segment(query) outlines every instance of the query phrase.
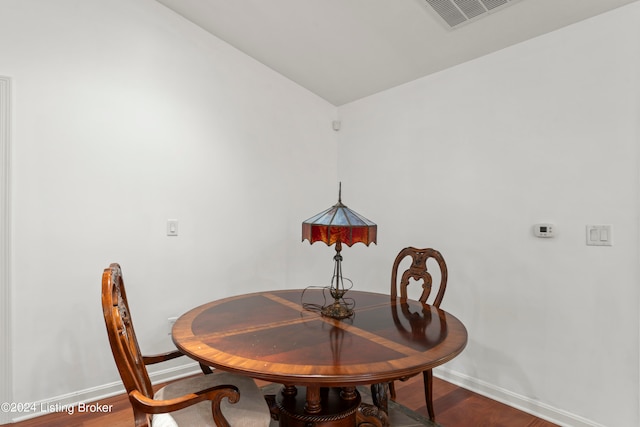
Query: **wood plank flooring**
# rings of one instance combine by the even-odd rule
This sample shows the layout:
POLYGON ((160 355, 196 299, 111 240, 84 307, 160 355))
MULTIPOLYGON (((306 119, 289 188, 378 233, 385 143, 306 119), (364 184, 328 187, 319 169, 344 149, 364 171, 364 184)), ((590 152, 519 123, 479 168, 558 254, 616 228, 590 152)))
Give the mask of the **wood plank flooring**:
MULTIPOLYGON (((436 416, 436 422, 444 427, 552 427, 557 425, 470 391, 434 377, 433 390, 434 407, 436 416)), ((421 376, 416 376, 405 382, 396 382, 395 384, 398 402, 424 416, 428 416, 424 399, 421 376)))
MULTIPOLYGON (((556 425, 464 389, 434 377, 434 403, 436 414, 436 421, 444 427, 552 427, 556 425)), ((7 425, 13 427, 130 427, 134 426, 132 411, 128 400, 125 395, 119 395, 106 399, 100 400, 99 404, 113 405, 111 411, 103 414, 75 413, 71 415, 65 413, 55 413, 7 425)), ((422 388, 422 376, 417 376, 405 382, 396 382, 397 401, 407 407, 427 417, 422 388)))

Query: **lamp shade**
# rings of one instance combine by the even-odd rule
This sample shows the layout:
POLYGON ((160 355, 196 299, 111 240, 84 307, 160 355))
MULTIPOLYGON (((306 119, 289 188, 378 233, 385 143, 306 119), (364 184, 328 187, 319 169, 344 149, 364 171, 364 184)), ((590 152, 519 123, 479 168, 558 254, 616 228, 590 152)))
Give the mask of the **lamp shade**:
POLYGON ((338 241, 348 246, 361 242, 368 246, 371 243, 376 243, 377 235, 377 225, 359 214, 353 211, 343 204, 340 199, 337 204, 314 216, 308 219, 302 223, 302 242, 306 239, 312 244, 317 241, 323 242, 330 246, 338 241))

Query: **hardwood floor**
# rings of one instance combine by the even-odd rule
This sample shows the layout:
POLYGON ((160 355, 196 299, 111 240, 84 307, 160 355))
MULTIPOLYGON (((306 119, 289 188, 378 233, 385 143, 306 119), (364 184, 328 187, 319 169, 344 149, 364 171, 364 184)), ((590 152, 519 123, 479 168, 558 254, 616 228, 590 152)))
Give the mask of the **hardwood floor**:
MULTIPOLYGON (((552 427, 556 425, 519 410, 434 377, 433 390, 434 407, 436 416, 436 422, 444 427, 552 427)), ((428 416, 424 399, 421 376, 416 376, 405 382, 396 382, 395 384, 398 402, 424 416, 428 416)))
MULTIPOLYGON (((436 414, 436 421, 444 427, 551 427, 555 425, 513 408, 436 378, 434 378, 434 403, 436 414)), ((113 405, 109 412, 101 414, 77 413, 70 415, 66 412, 55 413, 7 425, 13 427, 133 427, 133 416, 129 402, 125 395, 120 395, 111 398, 100 400, 100 405, 113 405)), ((417 376, 405 382, 396 382, 397 401, 407 407, 427 417, 422 388, 422 376, 417 376)))

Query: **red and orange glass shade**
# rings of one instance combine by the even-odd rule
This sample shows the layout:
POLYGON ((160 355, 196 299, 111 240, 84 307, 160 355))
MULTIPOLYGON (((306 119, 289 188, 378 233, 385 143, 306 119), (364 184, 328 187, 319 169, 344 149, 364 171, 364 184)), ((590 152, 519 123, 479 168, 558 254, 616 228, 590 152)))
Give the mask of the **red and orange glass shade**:
POLYGON ((334 258, 334 272, 329 291, 334 300, 333 304, 322 308, 321 313, 325 316, 340 319, 349 317, 354 313, 344 302, 344 295, 347 291, 344 284, 341 267, 342 258, 341 253, 343 243, 349 247, 356 243, 363 243, 367 246, 371 243, 376 243, 377 235, 377 225, 344 205, 341 200, 341 186, 340 186, 338 203, 322 212, 308 219, 302 223, 302 241, 307 240, 312 244, 318 241, 323 242, 330 246, 336 244, 336 254, 334 258))

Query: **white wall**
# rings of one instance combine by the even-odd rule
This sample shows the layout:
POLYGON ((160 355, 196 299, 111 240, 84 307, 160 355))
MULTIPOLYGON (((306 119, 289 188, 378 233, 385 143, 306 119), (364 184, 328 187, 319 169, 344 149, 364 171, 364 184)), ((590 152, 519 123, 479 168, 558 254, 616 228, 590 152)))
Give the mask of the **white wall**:
POLYGON ((639 152, 639 3, 338 109, 342 122, 338 163, 335 133, 330 128, 337 109, 171 13, 152 0, 3 0, 0 6, 0 74, 13 78, 13 185, 12 322, 15 401, 53 400, 119 381, 108 347, 99 305, 100 274, 110 261, 122 262, 143 351, 152 352, 170 349, 165 320, 205 300, 252 290, 321 284, 331 265, 332 249, 300 242, 300 222, 336 202, 336 175, 343 181, 343 202, 379 224, 378 246, 345 248, 344 272, 359 288, 387 291, 391 260, 406 245, 434 246, 445 254, 450 268, 450 286, 443 305, 467 324, 471 340, 465 352, 440 373, 468 379, 469 384, 571 423, 638 426, 639 374, 639 152), (584 226, 588 223, 613 223, 615 246, 608 248, 585 247, 584 226), (532 238, 531 224, 544 221, 556 222, 560 234, 552 240, 532 238), (164 235, 166 218, 180 220, 180 237, 170 238, 164 235))
POLYGON ((387 290, 392 258, 406 245, 440 248, 448 263, 451 279, 442 307, 457 315, 468 326, 469 342, 464 353, 448 365, 450 378, 467 381, 470 386, 569 425, 639 426, 639 222, 640 26, 640 2, 462 65, 339 108, 342 127, 339 138, 339 177, 349 190, 345 203, 379 224, 377 249, 344 250, 345 269, 356 272, 356 284, 380 291, 387 290), (584 226, 589 223, 614 225, 614 247, 586 247, 584 226), (544 240, 532 236, 532 224, 549 221, 557 225, 558 237, 544 240))
POLYGON ((167 319, 208 300, 253 290, 306 286, 308 277, 324 274, 331 265, 331 249, 300 243, 301 221, 334 203, 337 189, 336 138, 330 122, 335 119, 335 107, 217 39, 152 0, 3 0, 0 6, 0 74, 14 79, 13 213, 13 400, 21 402, 51 399, 119 381, 110 352, 100 306, 101 273, 110 262, 121 262, 143 352, 171 350, 167 319), (167 237, 165 224, 168 218, 179 219, 179 237, 167 237))
MULTIPOLYGON (((5 402, 11 401, 12 392, 13 390, 11 380, 12 373, 11 368, 11 358, 9 352, 5 350, 11 347, 11 331, 9 327, 11 318, 10 267, 11 240, 9 235, 11 234, 9 213, 10 201, 10 190, 11 108, 11 80, 4 76, 0 76, 0 203, 0 330, 0 340, 3 351, 0 351, 0 377, 2 381, 0 385, 0 401, 5 402)), ((0 411, 0 424, 9 422, 9 415, 5 412, 0 411)))

